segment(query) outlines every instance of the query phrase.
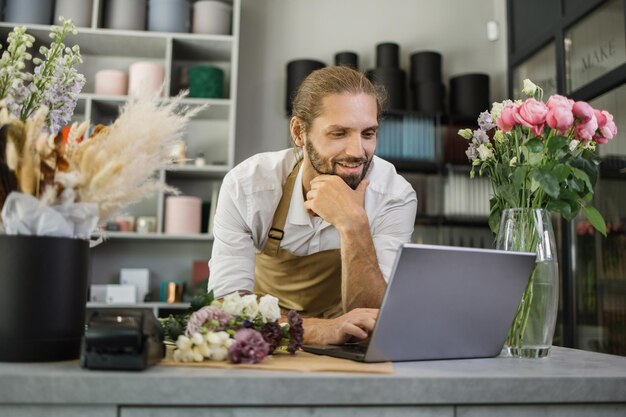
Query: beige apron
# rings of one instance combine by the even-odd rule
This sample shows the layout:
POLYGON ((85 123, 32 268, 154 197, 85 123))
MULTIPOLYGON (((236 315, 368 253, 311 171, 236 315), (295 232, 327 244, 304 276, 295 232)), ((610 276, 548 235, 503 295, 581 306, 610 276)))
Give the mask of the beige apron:
POLYGON ((279 299, 279 305, 283 311, 294 310, 307 317, 318 317, 329 318, 336 317, 342 314, 341 299, 341 257, 339 249, 328 250, 304 256, 298 256, 280 247, 291 198, 299 168, 301 163, 297 163, 283 187, 283 194, 274 215, 267 241, 261 253, 256 255, 255 284, 255 294, 260 295, 271 294, 279 299))

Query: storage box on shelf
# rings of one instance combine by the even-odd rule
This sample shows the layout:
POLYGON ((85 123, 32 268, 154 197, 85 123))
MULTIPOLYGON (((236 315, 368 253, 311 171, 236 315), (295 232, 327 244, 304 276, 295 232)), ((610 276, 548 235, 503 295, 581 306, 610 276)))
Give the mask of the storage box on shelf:
MULTIPOLYGON (((213 213, 221 179, 234 163, 234 149, 240 0, 226 1, 232 5, 231 34, 202 34, 110 29, 106 28, 105 13, 111 1, 93 0, 91 23, 79 28, 79 34, 66 37, 66 46, 79 45, 84 62, 77 69, 86 76, 86 83, 78 101, 73 121, 109 124, 118 116, 119 109, 130 99, 125 89, 119 94, 102 94, 96 90, 96 74, 103 70, 113 70, 114 75, 129 74, 131 65, 138 62, 157 63, 164 73, 162 100, 168 100, 188 87, 187 71, 191 67, 212 67, 221 69, 223 84, 221 97, 201 98, 185 98, 181 103, 186 106, 205 106, 192 120, 183 134, 185 145, 185 161, 167 167, 154 174, 186 195, 198 197, 204 202, 205 214, 200 233, 186 234, 165 234, 164 223, 166 193, 159 193, 126 209, 127 214, 135 218, 145 217, 154 219, 155 230, 150 233, 138 233, 132 230, 107 232, 106 242, 92 249, 90 275, 90 283, 103 284, 116 283, 121 268, 148 268, 152 275, 152 294, 162 280, 190 281, 193 261, 210 258, 212 238, 209 229, 210 222, 207 215, 213 213)), ((36 44, 48 42, 49 25, 26 24, 29 33, 36 37, 36 44)), ((4 39, 16 24, 9 22, 0 22, 0 38, 4 39)))

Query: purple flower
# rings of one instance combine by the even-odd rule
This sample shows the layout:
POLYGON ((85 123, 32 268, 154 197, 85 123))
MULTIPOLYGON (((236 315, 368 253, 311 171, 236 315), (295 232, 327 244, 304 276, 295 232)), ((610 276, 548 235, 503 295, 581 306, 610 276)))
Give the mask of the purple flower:
POLYGON ((481 113, 480 114, 478 120, 478 124, 481 130, 487 131, 495 127, 496 126, 492 119, 490 114, 489 111, 485 111, 481 113))
POLYGON ((467 150, 465 152, 469 160, 473 162, 473 161, 477 159, 477 155, 476 148, 474 143, 470 143, 467 150))
POLYGON ((239 330, 234 334, 234 343, 229 347, 228 354, 229 361, 236 364, 241 363, 258 363, 264 359, 270 351, 268 343, 264 340, 262 334, 255 330, 247 328, 239 330))
POLYGON ((302 347, 303 337, 304 332, 303 325, 303 320, 301 316, 294 310, 290 310, 288 314, 289 332, 289 340, 287 349, 289 353, 293 354, 302 347))
POLYGON ((264 324, 261 330, 261 333, 265 341, 269 344, 269 349, 272 353, 280 344, 282 340, 282 333, 280 324, 277 322, 269 322, 264 324))
POLYGON ((473 136, 474 140, 477 145, 489 143, 489 138, 485 130, 479 129, 476 130, 474 130, 474 132, 473 136))
POLYGON ((220 308, 215 306, 206 306, 194 312, 190 317, 188 321, 186 332, 187 336, 192 336, 194 333, 199 332, 202 327, 216 331, 224 330, 228 322, 234 319, 234 317, 224 311, 220 308))

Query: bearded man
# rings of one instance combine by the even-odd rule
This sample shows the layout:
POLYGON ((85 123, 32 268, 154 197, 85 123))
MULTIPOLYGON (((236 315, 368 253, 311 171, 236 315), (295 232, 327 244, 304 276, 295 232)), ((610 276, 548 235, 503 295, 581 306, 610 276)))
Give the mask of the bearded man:
POLYGON ((372 331, 398 248, 410 240, 413 230, 417 204, 415 193, 409 183, 396 173, 393 165, 374 155, 378 128, 383 105, 383 93, 361 73, 347 67, 328 67, 312 73, 303 81, 294 99, 290 130, 295 147, 281 151, 257 154, 238 165, 225 176, 219 196, 214 222, 214 240, 210 268, 209 288, 219 298, 233 292, 267 294, 277 297, 283 311, 294 309, 304 316, 304 342, 308 344, 340 344, 352 339, 365 339, 372 331))

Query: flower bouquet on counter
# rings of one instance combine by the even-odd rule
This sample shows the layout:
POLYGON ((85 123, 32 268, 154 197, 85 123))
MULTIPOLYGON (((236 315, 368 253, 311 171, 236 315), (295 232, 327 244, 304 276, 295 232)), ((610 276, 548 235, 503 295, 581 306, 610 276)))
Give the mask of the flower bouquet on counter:
POLYGON ((173 357, 176 362, 201 362, 205 360, 222 361, 227 360, 233 363, 258 363, 277 349, 284 349, 293 354, 301 347, 303 338, 303 320, 296 311, 289 311, 287 323, 278 323, 281 313, 278 303, 278 299, 270 295, 266 295, 257 300, 256 294, 242 295, 236 292, 226 296, 222 301, 214 300, 213 292, 194 297, 188 312, 160 320, 164 330, 166 343, 174 347, 173 357))
POLYGON ((68 33, 77 33, 71 21, 61 18, 62 27, 51 27, 52 44, 40 48, 41 57, 33 58, 29 51, 35 38, 27 34, 24 27, 17 27, 8 35, 6 47, 0 59, 0 204, 2 210, 2 225, 6 234, 69 237, 87 239, 96 232, 98 223, 107 219, 123 207, 139 200, 160 189, 171 190, 153 175, 159 168, 171 161, 172 149, 180 146, 185 125, 201 108, 191 110, 180 105, 182 95, 166 103, 154 97, 142 97, 130 101, 123 107, 117 120, 109 126, 96 125, 92 130, 88 122, 66 126, 73 114, 78 95, 86 79, 73 68, 82 61, 78 45, 68 49, 62 42, 68 33), (35 66, 32 74, 25 71, 29 60, 35 66))
POLYGON ((501 103, 494 103, 491 111, 482 112, 478 118, 479 130, 461 129, 458 134, 470 142, 466 153, 472 165, 470 176, 474 177, 476 168, 480 175, 488 175, 494 192, 490 202, 489 226, 495 235, 498 231, 502 210, 509 208, 547 209, 552 212, 557 212, 569 220, 575 217, 581 209, 594 228, 606 236, 606 227, 602 215, 589 204, 592 199, 600 161, 595 147, 605 144, 617 134, 617 128, 612 116, 609 112, 592 108, 588 103, 581 101, 576 102, 563 96, 553 95, 544 103, 542 89, 526 78, 523 92, 530 97, 523 101, 506 100, 501 103), (488 133, 493 132, 492 141, 488 133))

